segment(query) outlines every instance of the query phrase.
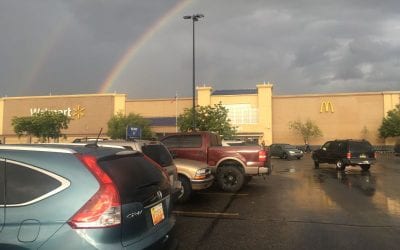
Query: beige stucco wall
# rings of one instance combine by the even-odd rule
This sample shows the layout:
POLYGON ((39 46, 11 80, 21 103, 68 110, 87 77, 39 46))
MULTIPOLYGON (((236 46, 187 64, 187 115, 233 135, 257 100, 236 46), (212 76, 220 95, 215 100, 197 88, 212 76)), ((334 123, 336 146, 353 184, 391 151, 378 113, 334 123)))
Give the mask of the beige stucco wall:
MULTIPOLYGON (((310 140, 310 144, 321 144, 327 140, 343 138, 368 139, 374 144, 394 144, 394 138, 383 140, 378 137, 378 130, 386 113, 400 103, 400 91, 334 94, 292 95, 278 96, 272 96, 272 84, 258 84, 256 94, 228 95, 211 95, 212 87, 198 87, 198 105, 212 105, 220 103, 228 105, 233 104, 249 104, 252 108, 257 109, 258 123, 254 124, 242 124, 238 126, 238 132, 243 135, 249 135, 260 136, 260 140, 264 140, 267 145, 272 143, 285 142, 295 144, 303 144, 302 139, 288 128, 289 121, 312 119, 323 131, 324 137, 310 140), (328 106, 320 108, 323 102, 331 103, 333 110, 328 106)), ((0 135, 2 142, 5 138, 8 143, 26 142, 29 138, 18 139, 15 135, 11 123, 12 118, 16 116, 31 116, 31 110, 36 108, 62 110, 72 115, 73 119, 65 132, 68 136, 67 141, 71 141, 74 137, 96 136, 102 127, 104 136, 107 131, 107 121, 117 112, 139 114, 146 118, 163 117, 174 117, 183 113, 185 109, 192 107, 192 98, 183 98, 126 100, 126 94, 90 94, 88 95, 71 95, 0 98, 0 135)), ((176 126, 152 127, 155 133, 171 133, 176 131, 176 126)))
POLYGON ((247 104, 251 106, 251 108, 257 109, 258 119, 258 123, 254 124, 242 124, 236 125, 238 135, 248 135, 252 137, 260 137, 260 140, 272 141, 272 111, 271 106, 272 88, 272 84, 259 84, 257 87, 257 94, 226 95, 212 95, 212 88, 208 86, 197 87, 198 95, 198 103, 200 106, 213 105, 221 103, 222 105, 243 104, 247 104))
POLYGON ((13 117, 31 116, 34 109, 40 109, 59 110, 70 116, 72 119, 67 130, 62 132, 67 135, 67 142, 73 138, 83 136, 97 136, 101 128, 103 137, 107 132, 107 122, 115 112, 114 111, 115 107, 121 108, 121 100, 126 95, 110 94, 95 94, 93 95, 76 95, 54 96, 19 97, 13 97, 3 98, 4 105, 3 124, 2 136, 6 138, 7 143, 29 142, 29 138, 17 138, 13 130, 12 121, 13 117), (115 97, 120 98, 117 104, 115 102, 115 97))
POLYGON ((0 99, 0 134, 3 134, 3 129, 4 117, 3 119, 4 115, 4 99, 0 99))
POLYGON ((396 92, 383 92, 384 106, 384 112, 386 117, 387 112, 395 108, 396 105, 400 104, 400 93, 396 92))
POLYGON ((125 114, 126 104, 126 95, 124 94, 115 94, 114 97, 114 114, 116 114, 120 113, 125 114))
POLYGON ((377 131, 384 115, 383 108, 383 97, 381 93, 348 93, 350 94, 318 95, 286 96, 275 96, 272 98, 273 114, 273 142, 290 142, 294 144, 303 144, 302 138, 289 129, 289 122, 299 119, 303 122, 310 118, 323 131, 323 137, 311 140, 309 144, 321 144, 327 140, 349 138, 359 139, 362 138, 369 140, 374 144, 380 144, 384 142, 378 138, 377 131), (333 109, 333 113, 330 107, 327 113, 324 106, 321 113, 321 106, 323 102, 331 102, 333 109))
MULTIPOLYGON (((178 116, 183 113, 186 108, 192 108, 192 98, 181 98, 177 98, 161 99, 148 99, 130 100, 126 101, 126 114, 133 113, 138 114, 146 118, 163 117, 174 117, 178 116)), ((173 133, 177 131, 176 126, 152 126, 151 128, 153 132, 161 134, 168 133, 173 133)))
POLYGON ((126 114, 132 113, 139 114, 144 117, 174 117, 178 114, 183 113, 185 108, 191 108, 192 104, 192 98, 177 98, 177 100, 171 98, 169 99, 150 99, 128 100, 126 102, 126 114))

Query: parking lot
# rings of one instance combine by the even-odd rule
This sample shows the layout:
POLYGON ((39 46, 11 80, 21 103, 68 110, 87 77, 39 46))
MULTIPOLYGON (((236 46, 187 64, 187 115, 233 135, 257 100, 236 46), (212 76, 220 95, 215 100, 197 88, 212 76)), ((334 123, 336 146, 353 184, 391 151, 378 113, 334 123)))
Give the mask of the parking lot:
POLYGON ((174 213, 177 218, 174 235, 178 242, 178 249, 398 249, 400 245, 400 186, 400 158, 389 155, 378 156, 378 160, 369 172, 364 172, 358 167, 348 167, 345 172, 336 171, 334 165, 321 164, 320 169, 315 169, 309 154, 302 159, 289 161, 276 158, 271 159, 274 169, 272 176, 255 178, 238 193, 223 193, 216 187, 196 194, 188 203, 175 206, 174 213))

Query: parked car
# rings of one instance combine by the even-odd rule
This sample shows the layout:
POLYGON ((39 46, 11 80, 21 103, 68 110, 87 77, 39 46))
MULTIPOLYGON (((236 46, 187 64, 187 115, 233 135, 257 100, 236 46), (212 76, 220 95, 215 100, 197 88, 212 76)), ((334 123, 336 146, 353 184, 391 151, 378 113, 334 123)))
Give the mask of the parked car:
POLYGON ((180 184, 174 184, 176 185, 174 198, 181 203, 187 202, 190 198, 193 190, 200 190, 208 188, 212 185, 214 178, 209 167, 205 163, 198 161, 193 161, 181 159, 174 159, 164 144, 160 143, 159 141, 139 140, 132 141, 114 140, 110 140, 98 143, 101 145, 115 145, 124 146, 125 148, 137 150, 142 152, 165 168, 167 168, 170 175, 171 181, 180 184))
POLYGON ((359 165, 364 171, 369 170, 371 165, 375 163, 376 160, 375 151, 372 145, 368 141, 364 140, 354 140, 348 139, 346 140, 341 140, 329 141, 324 144, 320 149, 313 151, 312 156, 314 163, 315 168, 319 168, 319 164, 322 163, 336 164, 336 168, 339 170, 345 170, 346 166, 354 166, 359 165))
POLYGON ((397 140, 394 146, 394 151, 396 156, 400 156, 400 140, 397 140))
POLYGON ((171 214, 171 192, 168 177, 160 167, 140 152, 118 148, 75 145, 48 145, 0 145, 0 249, 137 249, 161 247, 168 243, 169 234, 175 223, 175 219, 171 214))
POLYGON ((88 137, 85 137, 81 138, 77 138, 73 140, 73 143, 80 143, 87 142, 91 142, 106 141, 110 139, 108 138, 104 138, 88 137))
POLYGON ((193 191, 203 190, 208 188, 212 185, 214 181, 214 177, 211 172, 211 170, 208 165, 202 162, 187 159, 183 159, 175 158, 174 161, 176 166, 178 170, 178 178, 182 185, 182 193, 179 197, 178 201, 182 203, 187 201, 191 198, 193 191))
POLYGON ((253 176, 263 176, 268 175, 272 172, 272 167, 268 156, 268 152, 259 146, 222 146, 220 135, 206 131, 199 131, 201 132, 183 133, 177 133, 166 136, 160 140, 166 145, 173 155, 179 158, 189 159, 203 162, 210 166, 216 177, 219 186, 222 190, 230 192, 238 192, 244 185, 250 181, 253 176))
POLYGON ((105 141, 99 141, 94 143, 101 146, 107 146, 105 145, 122 147, 129 150, 135 150, 143 153, 162 167, 167 171, 171 185, 172 193, 172 198, 174 202, 178 200, 182 192, 182 187, 181 183, 178 179, 178 174, 177 169, 172 160, 172 156, 170 154, 168 150, 164 145, 159 142, 155 141, 143 140, 130 141, 118 140, 107 140, 105 141))
POLYGON ((295 158, 300 159, 302 158, 304 154, 302 150, 299 149, 292 145, 288 144, 271 144, 269 149, 271 150, 269 152, 271 157, 273 156, 278 157, 282 159, 285 159, 290 160, 295 158))

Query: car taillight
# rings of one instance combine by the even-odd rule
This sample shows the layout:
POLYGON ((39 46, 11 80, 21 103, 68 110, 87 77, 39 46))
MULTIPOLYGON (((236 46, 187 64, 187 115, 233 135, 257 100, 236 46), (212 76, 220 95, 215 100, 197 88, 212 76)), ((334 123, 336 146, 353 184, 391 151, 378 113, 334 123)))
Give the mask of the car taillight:
POLYGON ((119 193, 117 188, 111 179, 98 165, 95 157, 88 155, 77 156, 95 177, 100 185, 99 190, 91 197, 89 201, 72 216, 68 223, 72 228, 98 228, 115 226, 121 224, 121 205, 119 193))
POLYGON ((267 159, 267 152, 263 150, 260 150, 259 153, 259 161, 266 161, 267 159))
POLYGON ((352 157, 351 151, 350 153, 349 151, 346 155, 346 158, 349 159, 352 157))

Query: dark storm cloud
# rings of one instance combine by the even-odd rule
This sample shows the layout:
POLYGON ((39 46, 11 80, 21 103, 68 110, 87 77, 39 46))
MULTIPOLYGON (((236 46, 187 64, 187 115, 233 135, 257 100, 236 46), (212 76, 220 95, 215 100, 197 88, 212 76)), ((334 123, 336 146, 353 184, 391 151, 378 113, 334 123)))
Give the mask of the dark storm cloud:
MULTIPOLYGON (((254 88, 257 83, 267 81, 274 83, 275 94, 393 90, 400 90, 400 1, 357 0, 337 1, 306 0, 288 1, 280 0, 258 1, 218 0, 187 1, 182 10, 166 19, 155 32, 139 48, 108 91, 125 93, 134 98, 173 97, 177 91, 180 96, 191 96, 192 64, 192 25, 190 20, 183 20, 181 16, 201 12, 206 16, 196 23, 196 83, 210 85, 215 89, 254 88)), ((56 94, 95 93, 114 67, 131 46, 147 32, 172 8, 183 1, 176 0, 162 0, 142 1, 120 0, 113 1, 97 0, 34 0, 30 1, 16 0, 1 0, 0 5, 0 28, 2 36, 0 43, 0 92, 1 96, 56 94)))

